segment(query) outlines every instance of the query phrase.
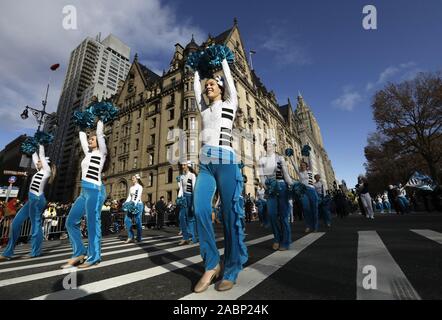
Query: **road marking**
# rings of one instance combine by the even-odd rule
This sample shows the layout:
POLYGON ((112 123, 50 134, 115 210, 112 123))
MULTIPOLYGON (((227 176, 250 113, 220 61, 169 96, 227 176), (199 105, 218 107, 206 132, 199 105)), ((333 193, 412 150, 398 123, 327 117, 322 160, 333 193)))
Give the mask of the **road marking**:
MULTIPOLYGON (((201 262, 201 258, 200 254, 195 256, 176 261, 160 266, 150 268, 140 271, 103 280, 91 283, 81 286, 74 290, 64 290, 40 296, 32 299, 33 300, 69 300, 78 299, 86 296, 129 284, 141 281, 179 269, 201 262)), ((268 235, 263 237, 245 242, 249 246, 273 239, 274 235, 268 235)), ((224 253, 224 249, 219 249, 220 255, 224 253)))
POLYGON ((215 290, 215 285, 211 285, 204 293, 192 293, 180 299, 181 300, 235 300, 247 293, 285 265, 306 248, 324 235, 326 233, 310 233, 302 238, 293 242, 290 249, 286 251, 278 251, 269 255, 253 264, 247 267, 239 274, 237 283, 235 285, 231 290, 224 292, 219 292, 215 290))
MULTIPOLYGON (((78 272, 82 272, 90 270, 96 270, 96 269, 114 265, 137 260, 174 252, 185 250, 196 247, 199 247, 199 243, 195 244, 177 247, 155 251, 153 252, 140 254, 111 260, 102 262, 96 265, 89 269, 80 269, 74 268, 62 270, 62 269, 34 274, 3 280, 0 281, 0 287, 10 286, 15 284, 33 281, 67 274, 71 270, 75 270, 78 272)), ((223 240, 223 237, 215 239, 217 242, 223 240)), ((64 263, 67 261, 62 259, 60 263, 64 263)), ((128 250, 124 251, 122 252, 127 252, 128 250)))
POLYGON ((379 236, 376 231, 359 231, 358 248, 357 275, 356 279, 357 283, 357 300, 420 300, 420 297, 393 258, 379 236), (368 266, 372 266, 376 269, 377 289, 365 289, 363 285, 365 277, 370 277, 369 273, 364 274, 363 271, 368 266))
MULTIPOLYGON (((58 254, 46 255, 26 260, 22 260, 18 259, 1 263, 0 267, 1 266, 20 263, 43 260, 70 255, 66 260, 71 257, 72 248, 68 249, 67 248, 67 252, 58 254)), ((142 247, 146 244, 152 243, 157 241, 168 240, 174 240, 183 237, 179 236, 175 236, 175 237, 156 239, 141 242, 140 244, 132 243, 127 244, 122 241, 118 241, 119 244, 107 247, 103 246, 101 250, 107 250, 111 249, 122 248, 132 246, 137 246, 138 248, 142 247)), ((30 265, 28 264, 22 267, 17 267, 6 269, 0 269, 0 273, 12 271, 21 270, 43 266, 47 266, 44 264, 40 264, 30 265)), ((104 252, 102 255, 103 256, 107 255, 104 252)), ((124 252, 131 251, 132 250, 127 250, 124 252)), ((136 248, 132 249, 136 251, 136 248)))
MULTIPOLYGON (((150 242, 154 242, 158 240, 147 241, 135 246, 136 247, 126 249, 108 252, 105 252, 101 254, 102 257, 107 256, 130 252, 146 248, 154 248, 163 246, 172 245, 175 238, 181 238, 178 236, 170 238, 166 238, 165 240, 171 240, 173 241, 162 242, 157 244, 151 245, 146 246, 145 244, 149 244, 150 242)), ((34 264, 28 264, 24 266, 13 267, 11 268, 0 269, 0 274, 3 273, 22 270, 31 269, 41 267, 45 267, 53 265, 61 264, 65 263, 71 257, 60 260, 52 261, 42 263, 34 264)), ((120 244, 122 245, 117 245, 111 248, 120 248, 130 246, 134 246, 134 244, 120 244)), ((51 257, 64 256, 67 254, 63 253, 64 254, 57 254, 51 257)), ((109 247, 105 249, 110 249, 109 247)))
POLYGON ((440 244, 442 244, 442 233, 436 232, 437 231, 427 230, 429 229, 424 230, 412 229, 411 231, 422 236, 426 238, 434 241, 440 244))

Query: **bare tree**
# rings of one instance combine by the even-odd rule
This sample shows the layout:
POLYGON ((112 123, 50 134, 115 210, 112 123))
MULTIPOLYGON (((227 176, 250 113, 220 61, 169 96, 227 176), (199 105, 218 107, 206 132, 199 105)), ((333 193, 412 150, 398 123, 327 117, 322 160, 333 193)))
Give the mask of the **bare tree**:
POLYGON ((399 144, 401 154, 419 154, 426 162, 430 174, 436 182, 439 178, 438 174, 442 157, 442 79, 440 73, 421 73, 413 80, 403 82, 399 84, 390 83, 383 90, 376 92, 372 107, 378 131, 389 140, 399 144))

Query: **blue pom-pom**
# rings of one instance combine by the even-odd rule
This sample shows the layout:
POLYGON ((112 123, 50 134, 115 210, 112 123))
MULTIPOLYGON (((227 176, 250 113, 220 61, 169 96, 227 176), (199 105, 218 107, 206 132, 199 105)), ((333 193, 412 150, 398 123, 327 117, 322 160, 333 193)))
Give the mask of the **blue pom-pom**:
POLYGON ((294 182, 291 187, 292 192, 297 196, 300 197, 305 194, 306 190, 306 186, 302 183, 298 182, 294 182))
POLYGON ((96 125, 95 120, 95 115, 90 111, 92 110, 88 109, 82 112, 80 111, 75 111, 73 115, 73 122, 82 129, 86 129, 87 128, 91 129, 95 128, 96 125))
POLYGON ((308 157, 310 155, 311 147, 308 145, 304 145, 304 147, 302 149, 301 154, 306 157, 308 157))
POLYGON ((245 165, 243 161, 241 161, 238 165, 239 169, 243 169, 245 165))
POLYGON ((55 137, 51 134, 40 131, 37 131, 34 136, 35 139, 39 144, 44 145, 50 144, 53 142, 54 138, 55 137))
POLYGON ((280 193, 280 187, 276 180, 274 179, 269 179, 271 180, 266 180, 265 185, 266 183, 267 189, 266 191, 269 196, 274 196, 278 197, 280 193))
POLYGON ((187 57, 186 65, 188 66, 195 71, 198 70, 201 58, 204 54, 204 51, 196 51, 198 52, 194 52, 187 57))
POLYGON ((104 124, 108 123, 112 121, 117 117, 119 110, 115 105, 110 102, 99 102, 91 105, 88 109, 89 111, 103 121, 104 124))
POLYGON ((132 201, 128 201, 130 202, 125 202, 122 207, 122 210, 128 214, 133 215, 137 215, 138 213, 138 208, 134 202, 132 201))
POLYGON ((288 147, 285 151, 286 156, 290 157, 294 155, 294 153, 293 149, 289 148, 288 147))
POLYGON ((28 155, 32 155, 34 153, 38 150, 38 141, 33 137, 28 137, 22 144, 20 148, 21 152, 28 155))
POLYGON ((183 197, 177 197, 176 201, 176 205, 182 208, 186 208, 187 206, 187 202, 185 198, 183 197))
POLYGON ((228 63, 232 63, 236 60, 233 53, 227 46, 221 45, 213 45, 202 51, 195 52, 189 55, 185 64, 194 70, 199 72, 201 79, 213 77, 213 72, 222 65, 222 61, 226 59, 228 63))
POLYGON ((181 176, 177 176, 176 179, 177 182, 179 183, 181 180, 181 176))

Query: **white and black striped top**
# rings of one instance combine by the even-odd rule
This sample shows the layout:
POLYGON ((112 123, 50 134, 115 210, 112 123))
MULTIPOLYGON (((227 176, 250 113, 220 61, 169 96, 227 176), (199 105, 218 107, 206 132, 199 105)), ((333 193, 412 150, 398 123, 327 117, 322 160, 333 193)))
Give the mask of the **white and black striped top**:
POLYGON ((273 179, 286 181, 285 182, 290 185, 292 184, 292 180, 289 174, 286 162, 284 158, 280 155, 274 153, 261 158, 258 162, 258 167, 260 179, 263 182, 268 179, 273 179))
POLYGON ((140 184, 136 183, 136 184, 130 187, 128 198, 127 196, 126 202, 132 201, 136 203, 141 203, 142 201, 142 196, 143 188, 140 184))
POLYGON ((41 144, 39 147, 39 156, 36 152, 32 155, 32 159, 35 167, 37 168, 37 163, 40 159, 42 166, 42 168, 36 173, 32 176, 29 192, 30 192, 37 196, 41 196, 44 192, 45 187, 47 182, 51 175, 51 169, 49 165, 46 160, 44 148, 41 144))
POLYGON ((98 120, 96 133, 97 137, 98 150, 89 151, 87 135, 83 132, 79 133, 81 145, 85 156, 81 163, 82 175, 82 180, 97 185, 102 185, 101 176, 102 171, 106 158, 107 150, 104 138, 103 129, 103 123, 98 120))
POLYGON ((284 180, 282 169, 282 163, 279 159, 279 161, 277 161, 276 174, 275 172, 276 176, 276 179, 279 180, 284 180))
POLYGON ((195 94, 197 105, 201 113, 202 123, 202 141, 203 145, 216 146, 232 150, 232 143, 233 139, 232 132, 233 124, 238 106, 237 93, 227 60, 223 59, 222 66, 225 78, 224 85, 226 93, 226 98, 224 101, 218 100, 211 105, 207 106, 202 96, 201 85, 198 72, 195 72, 194 87, 195 94))
POLYGON ((313 173, 310 171, 301 171, 303 172, 298 172, 299 178, 300 178, 300 182, 309 187, 314 188, 314 184, 313 173))
POLYGON ((186 175, 181 175, 180 177, 180 181, 178 182, 179 188, 178 197, 184 196, 183 195, 183 193, 192 194, 195 186, 196 180, 196 178, 195 174, 194 174, 189 171, 186 175))

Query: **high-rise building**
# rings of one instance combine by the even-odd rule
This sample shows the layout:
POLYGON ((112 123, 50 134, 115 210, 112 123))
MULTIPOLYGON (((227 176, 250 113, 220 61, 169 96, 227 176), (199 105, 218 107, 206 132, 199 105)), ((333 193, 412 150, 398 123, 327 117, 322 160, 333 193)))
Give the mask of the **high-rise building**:
MULTIPOLYGON (((178 174, 178 166, 175 160, 192 160, 196 165, 201 144, 200 138, 201 120, 196 106, 193 88, 193 72, 184 66, 188 55, 211 44, 222 44, 228 46, 235 55, 235 63, 230 66, 238 94, 239 103, 234 125, 234 137, 233 146, 236 154, 245 162, 241 172, 245 178, 245 192, 254 195, 259 181, 257 166, 259 160, 265 153, 263 143, 266 138, 275 138, 277 142, 277 152, 284 155, 285 149, 291 147, 294 151, 294 155, 289 161, 288 169, 291 176, 297 178, 293 166, 298 166, 303 159, 301 152, 302 146, 308 143, 312 148, 313 172, 321 174, 325 184, 331 186, 335 180, 333 170, 322 143, 322 139, 318 124, 311 111, 299 96, 296 111, 289 100, 283 107, 278 104, 274 92, 267 89, 247 62, 247 56, 236 20, 233 27, 215 37, 210 37, 199 46, 193 38, 185 47, 177 43, 168 69, 161 77, 139 62, 136 55, 126 80, 112 100, 120 109, 119 117, 111 124, 106 126, 105 133, 108 138, 108 150, 110 157, 110 165, 108 171, 104 172, 107 195, 115 199, 126 198, 132 175, 139 173, 144 184, 142 201, 157 201, 161 195, 171 202, 175 200, 179 190, 175 179, 178 174)), ((75 196, 80 192, 80 171, 77 165, 75 196)))
POLYGON ((78 165, 78 159, 72 155, 76 153, 77 131, 71 120, 73 112, 77 110, 83 110, 89 103, 92 96, 97 96, 99 100, 110 97, 117 92, 119 81, 125 80, 131 65, 129 61, 130 53, 130 48, 111 34, 103 40, 98 36, 94 39, 88 37, 76 48, 71 53, 68 67, 57 110, 58 120, 58 125, 54 142, 49 152, 51 159, 55 159, 58 171, 56 179, 50 195, 53 200, 62 201, 71 200, 73 187, 78 165))

